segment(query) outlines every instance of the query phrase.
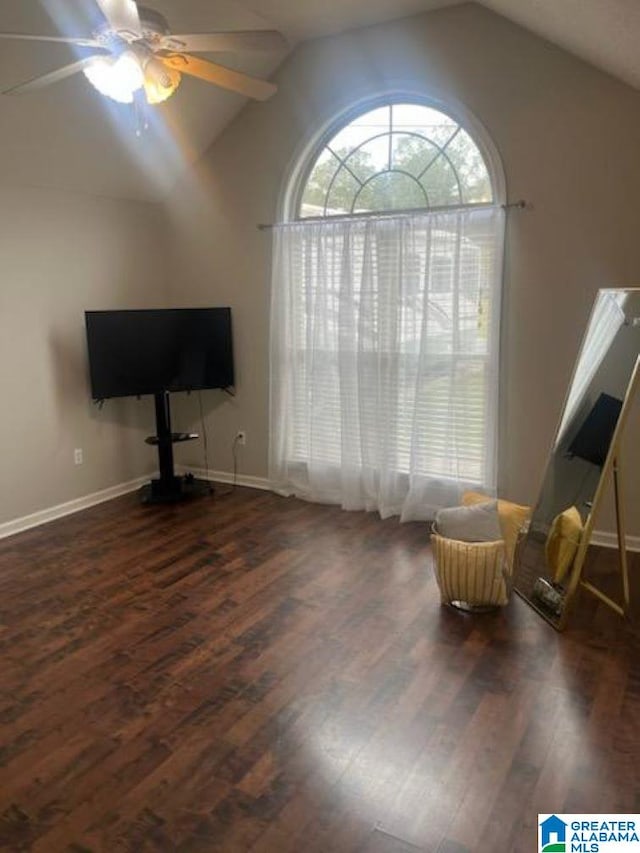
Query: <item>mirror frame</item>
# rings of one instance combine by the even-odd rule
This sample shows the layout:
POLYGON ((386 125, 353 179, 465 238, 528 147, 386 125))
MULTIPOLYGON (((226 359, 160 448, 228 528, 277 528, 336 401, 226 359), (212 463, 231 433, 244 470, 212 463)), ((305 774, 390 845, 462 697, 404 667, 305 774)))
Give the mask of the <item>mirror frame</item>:
MULTIPOLYGON (((627 384, 622 406, 600 475, 592 503, 583 530, 578 548, 571 567, 561 616, 555 620, 532 600, 516 587, 520 556, 520 549, 528 531, 521 535, 516 553, 513 588, 520 598, 559 632, 566 627, 579 587, 584 586, 620 615, 626 617, 629 606, 629 595, 624 514, 623 485, 620 463, 621 444, 632 403, 640 385, 640 352, 637 357, 627 384), (623 587, 623 605, 619 605, 591 584, 582 580, 582 574, 596 519, 600 510, 610 476, 614 477, 615 484, 616 522, 619 556, 623 587)), ((601 288, 597 292, 581 342, 571 375, 538 489, 538 496, 532 512, 532 517, 539 503, 552 454, 556 446, 564 415, 598 302, 603 293, 627 293, 640 295, 640 288, 601 288)))

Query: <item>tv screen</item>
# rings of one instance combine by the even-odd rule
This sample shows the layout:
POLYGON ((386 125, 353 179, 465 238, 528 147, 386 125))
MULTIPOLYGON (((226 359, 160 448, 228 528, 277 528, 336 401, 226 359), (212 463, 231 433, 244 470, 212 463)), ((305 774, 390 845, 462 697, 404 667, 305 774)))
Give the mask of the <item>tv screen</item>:
POLYGON ((568 455, 578 457, 601 467, 604 465, 622 407, 622 401, 602 392, 579 430, 567 451, 568 455))
POLYGON ((230 307, 198 309, 91 311, 85 313, 92 395, 96 399, 161 393, 165 391, 181 391, 231 387, 234 383, 234 374, 230 307))

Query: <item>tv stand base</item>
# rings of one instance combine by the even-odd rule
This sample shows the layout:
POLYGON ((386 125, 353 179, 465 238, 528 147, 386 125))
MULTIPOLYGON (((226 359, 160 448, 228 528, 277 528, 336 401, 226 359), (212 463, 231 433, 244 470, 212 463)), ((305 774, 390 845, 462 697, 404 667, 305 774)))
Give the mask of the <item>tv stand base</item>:
POLYGON ((186 501, 214 493, 214 487, 211 482, 194 478, 191 474, 183 477, 175 476, 169 480, 155 479, 141 488, 139 492, 141 504, 171 504, 186 501))

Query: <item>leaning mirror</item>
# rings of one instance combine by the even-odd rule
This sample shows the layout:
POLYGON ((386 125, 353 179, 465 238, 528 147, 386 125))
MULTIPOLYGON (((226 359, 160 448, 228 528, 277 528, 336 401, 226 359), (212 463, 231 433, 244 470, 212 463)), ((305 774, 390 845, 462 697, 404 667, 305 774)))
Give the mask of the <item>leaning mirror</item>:
POLYGON ((578 587, 584 587, 622 615, 626 614, 629 604, 624 517, 622 439, 640 374, 640 289, 605 289, 598 292, 579 354, 529 527, 519 544, 516 560, 514 588, 525 600, 558 629, 564 627, 569 609, 578 587), (619 594, 615 598, 584 578, 582 572, 591 536, 609 484, 615 501, 615 522, 620 574, 619 594))

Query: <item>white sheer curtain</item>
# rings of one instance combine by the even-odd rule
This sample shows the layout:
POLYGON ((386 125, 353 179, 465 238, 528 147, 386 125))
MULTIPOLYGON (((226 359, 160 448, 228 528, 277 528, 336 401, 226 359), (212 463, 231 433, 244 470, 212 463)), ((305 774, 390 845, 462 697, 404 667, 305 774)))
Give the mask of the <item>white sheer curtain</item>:
POLYGON ((463 488, 495 489, 498 404, 498 349, 504 214, 498 206, 464 211, 298 223, 281 226, 275 232, 271 329, 270 477, 274 490, 319 502, 339 503, 346 509, 377 509, 383 517, 399 513, 403 520, 431 518, 438 508, 458 501, 463 488))

